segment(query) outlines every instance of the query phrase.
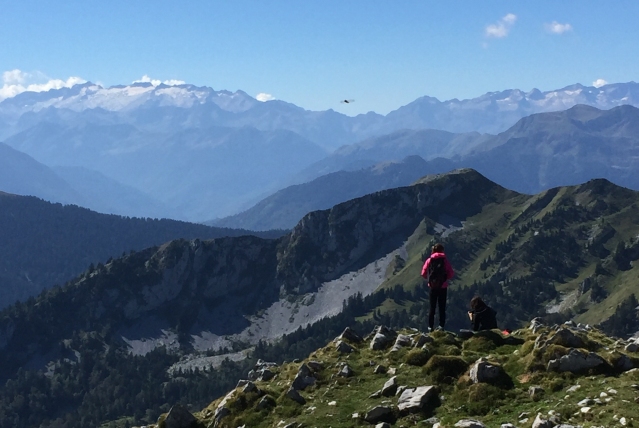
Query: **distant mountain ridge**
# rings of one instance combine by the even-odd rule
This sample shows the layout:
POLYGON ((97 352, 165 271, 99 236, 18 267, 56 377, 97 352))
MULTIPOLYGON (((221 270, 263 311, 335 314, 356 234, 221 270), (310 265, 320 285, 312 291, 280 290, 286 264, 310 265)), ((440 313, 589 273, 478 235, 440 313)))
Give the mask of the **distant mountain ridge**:
POLYGON ((340 170, 365 167, 381 161, 400 160, 409 155, 418 154, 425 158, 463 156, 489 133, 500 133, 528 115, 565 109, 580 103, 603 109, 624 105, 639 105, 639 84, 633 82, 609 84, 599 88, 577 85, 547 92, 510 90, 489 93, 473 99, 440 101, 430 97, 423 97, 384 116, 372 112, 351 117, 332 111, 310 111, 280 100, 260 102, 242 91, 231 92, 185 84, 173 86, 141 83, 106 88, 90 83, 40 93, 26 92, 0 102, 0 140, 50 167, 80 167, 94 170, 123 185, 132 187, 173 208, 161 214, 198 222, 231 215, 248 208, 269 194, 290 184, 312 180, 320 175, 340 170), (443 141, 445 133, 467 133, 467 138, 423 153, 405 153, 395 159, 385 158, 372 163, 365 152, 354 164, 332 164, 356 142, 360 150, 366 142, 397 133, 417 133, 425 130, 443 141), (324 168, 321 163, 328 154, 338 150, 324 168), (313 165, 320 170, 308 170, 313 165))
MULTIPOLYGON (((435 129, 458 133, 463 132, 498 133, 513 125, 518 119, 535 113, 564 110, 578 104, 584 104, 606 110, 624 104, 639 106, 639 84, 634 82, 609 84, 599 87, 577 84, 543 92, 535 88, 527 92, 517 89, 490 92, 472 99, 441 101, 434 97, 424 96, 383 116, 372 113, 350 117, 331 111, 313 112, 279 100, 261 102, 240 90, 233 92, 186 84, 169 86, 164 84, 138 83, 105 87, 88 82, 83 84, 40 93, 26 92, 0 102, 0 116, 14 120, 26 113, 39 113, 51 108, 80 112, 93 110, 133 113, 132 119, 140 126, 149 117, 150 109, 176 109, 203 113, 223 126, 252 126, 262 130, 287 129, 298 133, 320 144, 338 145, 403 129, 435 129), (351 137, 342 136, 333 142, 322 140, 319 133, 314 135, 310 127, 331 129, 334 136, 351 133, 351 137), (207 106, 208 110, 200 111, 201 106, 207 106)), ((198 126, 198 115, 187 115, 189 122, 182 125, 198 126)))
POLYGON ((395 186, 407 185, 422 175, 445 172, 458 168, 471 167, 502 186, 524 193, 534 194, 553 187, 571 185, 597 178, 605 178, 621 186, 639 190, 639 109, 631 106, 621 106, 606 111, 583 105, 578 105, 565 111, 535 114, 522 119, 506 131, 496 136, 473 134, 452 134, 441 131, 402 131, 342 148, 303 171, 310 178, 324 170, 330 172, 306 183, 285 188, 266 198, 246 211, 210 224, 266 230, 273 228, 291 228, 308 211, 327 208, 329 203, 335 204, 356 197, 395 186), (368 166, 385 160, 393 161, 410 153, 431 156, 438 154, 449 156, 455 149, 461 154, 451 159, 440 158, 427 160, 412 157, 410 162, 382 162, 378 167, 368 166), (455 141, 463 141, 463 151, 455 146, 455 141))
POLYGON ((224 219, 205 223, 220 227, 238 227, 251 230, 291 229, 307 212, 329 208, 343 202, 385 189, 407 186, 425 175, 447 172, 453 169, 451 160, 443 159, 432 162, 428 162, 416 155, 405 158, 402 162, 387 162, 355 171, 341 171, 328 174, 306 183, 287 187, 264 199, 250 209, 224 219))

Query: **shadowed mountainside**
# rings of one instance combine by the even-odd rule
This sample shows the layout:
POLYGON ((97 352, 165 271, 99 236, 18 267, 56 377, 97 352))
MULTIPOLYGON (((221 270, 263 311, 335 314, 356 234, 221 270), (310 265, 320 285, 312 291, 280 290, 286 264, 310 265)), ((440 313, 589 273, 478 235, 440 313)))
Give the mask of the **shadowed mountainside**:
MULTIPOLYGON (((0 308, 38 294, 43 290, 56 284, 60 285, 76 276, 90 265, 106 262, 108 258, 116 257, 133 250, 139 250, 179 238, 192 239, 196 238, 207 239, 224 236, 235 236, 251 233, 246 231, 211 227, 166 219, 132 218, 101 214, 72 205, 53 204, 31 197, 0 193, 0 255, 0 308)), ((277 232, 263 232, 260 236, 278 236, 277 232)))

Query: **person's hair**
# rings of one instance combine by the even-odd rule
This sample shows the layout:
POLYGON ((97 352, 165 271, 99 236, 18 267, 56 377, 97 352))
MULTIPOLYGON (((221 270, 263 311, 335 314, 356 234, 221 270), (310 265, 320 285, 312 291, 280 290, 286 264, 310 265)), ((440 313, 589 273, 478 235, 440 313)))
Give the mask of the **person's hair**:
POLYGON ((436 243, 436 244, 432 246, 432 253, 436 253, 438 252, 443 253, 444 251, 444 247, 442 244, 438 243, 436 243))
POLYGON ((472 298, 470 302, 471 309, 474 310, 480 309, 485 306, 486 306, 485 302, 478 296, 476 296, 472 298))

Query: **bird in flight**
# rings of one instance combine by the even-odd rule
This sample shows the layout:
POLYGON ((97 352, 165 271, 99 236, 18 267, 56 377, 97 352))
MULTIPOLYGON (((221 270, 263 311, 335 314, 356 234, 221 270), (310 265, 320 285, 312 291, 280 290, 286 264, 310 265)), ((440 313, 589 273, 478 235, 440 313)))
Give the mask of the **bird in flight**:
POLYGON ((345 104, 349 104, 354 102, 356 100, 352 99, 343 99, 345 100, 341 100, 340 103, 345 104))

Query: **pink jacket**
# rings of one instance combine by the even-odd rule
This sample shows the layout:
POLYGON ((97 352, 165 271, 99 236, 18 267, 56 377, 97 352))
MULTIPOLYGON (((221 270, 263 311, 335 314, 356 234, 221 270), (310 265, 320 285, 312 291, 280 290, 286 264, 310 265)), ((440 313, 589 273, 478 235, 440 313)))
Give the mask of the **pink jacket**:
MULTIPOLYGON (((422 269, 421 276, 427 280, 428 280, 428 269, 430 264, 431 258, 438 258, 445 257, 445 266, 447 274, 447 280, 452 279, 455 274, 451 265, 447 259, 444 253, 439 252, 437 253, 433 253, 425 262, 422 269)), ((442 288, 448 288, 448 280, 442 285, 442 288)))

